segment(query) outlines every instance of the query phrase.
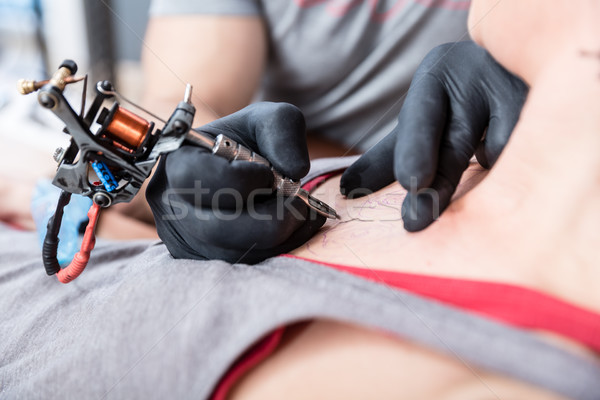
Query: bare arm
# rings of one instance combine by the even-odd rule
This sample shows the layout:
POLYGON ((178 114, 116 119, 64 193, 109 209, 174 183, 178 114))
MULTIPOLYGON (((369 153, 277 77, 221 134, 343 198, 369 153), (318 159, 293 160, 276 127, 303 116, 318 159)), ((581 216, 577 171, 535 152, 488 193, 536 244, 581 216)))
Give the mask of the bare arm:
MULTIPOLYGON (((192 16, 169 16, 153 17, 149 22, 142 54, 145 87, 143 104, 158 115, 165 118, 169 116, 183 96, 186 83, 191 83, 194 87, 192 100, 197 110, 194 122, 196 126, 201 125, 234 112, 249 104, 258 88, 264 67, 267 51, 267 41, 264 23, 260 17, 190 15, 192 16)), ((146 222, 153 223, 152 213, 143 195, 146 185, 139 192, 142 193, 131 202, 116 206, 121 212, 146 222)))
POLYGON ((258 88, 265 62, 267 49, 265 28, 261 17, 215 16, 170 16, 152 18, 149 23, 142 58, 146 83, 145 104, 167 116, 182 98, 186 82, 194 86, 193 100, 197 110, 195 124, 203 124, 236 111, 249 104, 258 88))

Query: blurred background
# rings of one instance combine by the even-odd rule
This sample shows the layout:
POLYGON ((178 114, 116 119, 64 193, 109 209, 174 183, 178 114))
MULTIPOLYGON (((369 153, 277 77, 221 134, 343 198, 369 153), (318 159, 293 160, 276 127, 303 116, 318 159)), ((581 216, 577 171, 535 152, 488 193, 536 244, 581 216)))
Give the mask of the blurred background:
POLYGON ((81 73, 89 73, 92 83, 100 79, 125 80, 124 85, 131 77, 140 76, 134 72, 139 66, 140 55, 145 31, 150 0, 0 0, 0 67, 3 85, 13 75, 20 77, 25 71, 37 74, 31 78, 43 78, 52 73, 64 58, 71 58, 77 62, 81 73))
MULTIPOLYGON (((53 115, 39 106, 34 95, 22 96, 17 93, 16 81, 21 78, 40 80, 49 78, 63 60, 69 58, 77 62, 79 69, 78 75, 89 74, 89 87, 98 80, 110 79, 115 84, 119 91, 135 100, 139 100, 143 81, 140 66, 140 57, 147 20, 150 0, 0 0, 0 157, 6 166, 13 158, 17 165, 29 165, 22 162, 35 150, 40 150, 51 160, 53 150, 69 138, 61 132, 63 124, 53 115)), ((65 95, 75 108, 80 102, 82 85, 70 85, 65 95)), ((93 90, 88 90, 88 98, 93 95, 93 90)))

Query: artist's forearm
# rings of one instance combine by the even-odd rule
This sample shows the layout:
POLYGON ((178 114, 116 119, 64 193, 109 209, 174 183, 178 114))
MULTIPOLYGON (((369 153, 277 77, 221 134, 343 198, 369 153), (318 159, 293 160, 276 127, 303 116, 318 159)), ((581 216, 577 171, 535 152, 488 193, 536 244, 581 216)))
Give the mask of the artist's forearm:
POLYGON ((175 16, 171 17, 154 17, 149 24, 146 37, 146 45, 142 56, 146 86, 144 96, 147 104, 151 104, 164 113, 170 113, 183 96, 186 82, 192 84, 193 90, 192 100, 197 109, 195 124, 200 125, 238 110, 250 103, 258 88, 265 63, 267 45, 263 21, 257 17, 213 16, 175 16))
POLYGON ((112 208, 102 213, 96 233, 98 237, 106 239, 120 240, 133 239, 157 239, 158 237, 156 230, 153 225, 150 225, 137 219, 119 212, 112 208))

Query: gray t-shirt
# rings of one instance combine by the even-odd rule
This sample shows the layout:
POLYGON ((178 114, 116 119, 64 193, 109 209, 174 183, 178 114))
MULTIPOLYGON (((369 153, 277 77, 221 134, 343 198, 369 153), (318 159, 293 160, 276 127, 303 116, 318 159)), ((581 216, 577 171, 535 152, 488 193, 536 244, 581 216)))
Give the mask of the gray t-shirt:
POLYGON ((242 353, 259 339, 278 327, 300 321, 318 318, 346 322, 376 329, 449 355, 471 367, 479 367, 517 378, 579 400, 597 400, 600 392, 600 363, 554 347, 528 332, 405 291, 362 279, 315 263, 283 257, 272 258, 258 265, 229 264, 221 261, 174 260, 162 243, 147 241, 114 242, 99 240, 88 267, 78 279, 66 286, 45 274, 35 232, 16 231, 0 223, 0 399, 206 399, 227 370, 242 353))
POLYGON ((325 137, 365 151, 392 130, 414 72, 426 53, 438 44, 468 39, 466 23, 469 1, 459 0, 386 0, 374 1, 280 0, 153 0, 151 15, 191 14, 234 15, 260 15, 266 23, 270 43, 268 63, 263 88, 264 100, 289 102, 299 107, 306 116, 308 129, 325 137))

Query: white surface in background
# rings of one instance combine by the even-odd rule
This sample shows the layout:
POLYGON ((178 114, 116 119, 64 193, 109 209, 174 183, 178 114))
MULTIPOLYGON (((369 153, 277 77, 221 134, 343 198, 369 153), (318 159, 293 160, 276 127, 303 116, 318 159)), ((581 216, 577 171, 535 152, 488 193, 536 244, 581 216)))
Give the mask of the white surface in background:
MULTIPOLYGON (((21 96, 16 89, 16 81, 21 78, 39 80, 50 78, 44 73, 41 55, 35 35, 37 21, 32 9, 30 0, 0 0, 0 175, 29 180, 39 176, 52 176, 56 165, 52 158, 54 151, 57 147, 67 147, 70 136, 62 132, 64 125, 52 112, 41 107, 38 103, 36 94, 21 96)), ((46 40, 51 67, 56 68, 66 57, 76 61, 79 68, 78 75, 84 75, 89 68, 87 37, 84 14, 84 2, 77 0, 42 0, 46 40)), ((139 63, 130 61, 117 64, 117 80, 118 90, 134 100, 139 100, 142 86, 142 76, 139 63)), ((80 110, 82 83, 67 86, 64 94, 76 112, 80 110)), ((88 85, 88 106, 94 94, 93 87, 95 83, 90 81, 88 85)))
POLYGON ((56 68, 61 64, 64 59, 71 59, 76 61, 78 65, 80 73, 84 73, 89 70, 88 40, 85 19, 84 2, 80 0, 41 0, 44 17, 44 32, 49 60, 49 64, 51 68, 56 68))
POLYGON ((55 148, 68 144, 68 135, 62 133, 63 123, 49 111, 44 109, 38 104, 36 95, 21 96, 16 89, 16 81, 20 78, 40 80, 45 79, 40 52, 35 39, 35 28, 36 20, 27 2, 12 0, 0 7, 0 175, 19 180, 32 180, 39 176, 46 176, 54 170, 55 166, 52 156, 55 148))

